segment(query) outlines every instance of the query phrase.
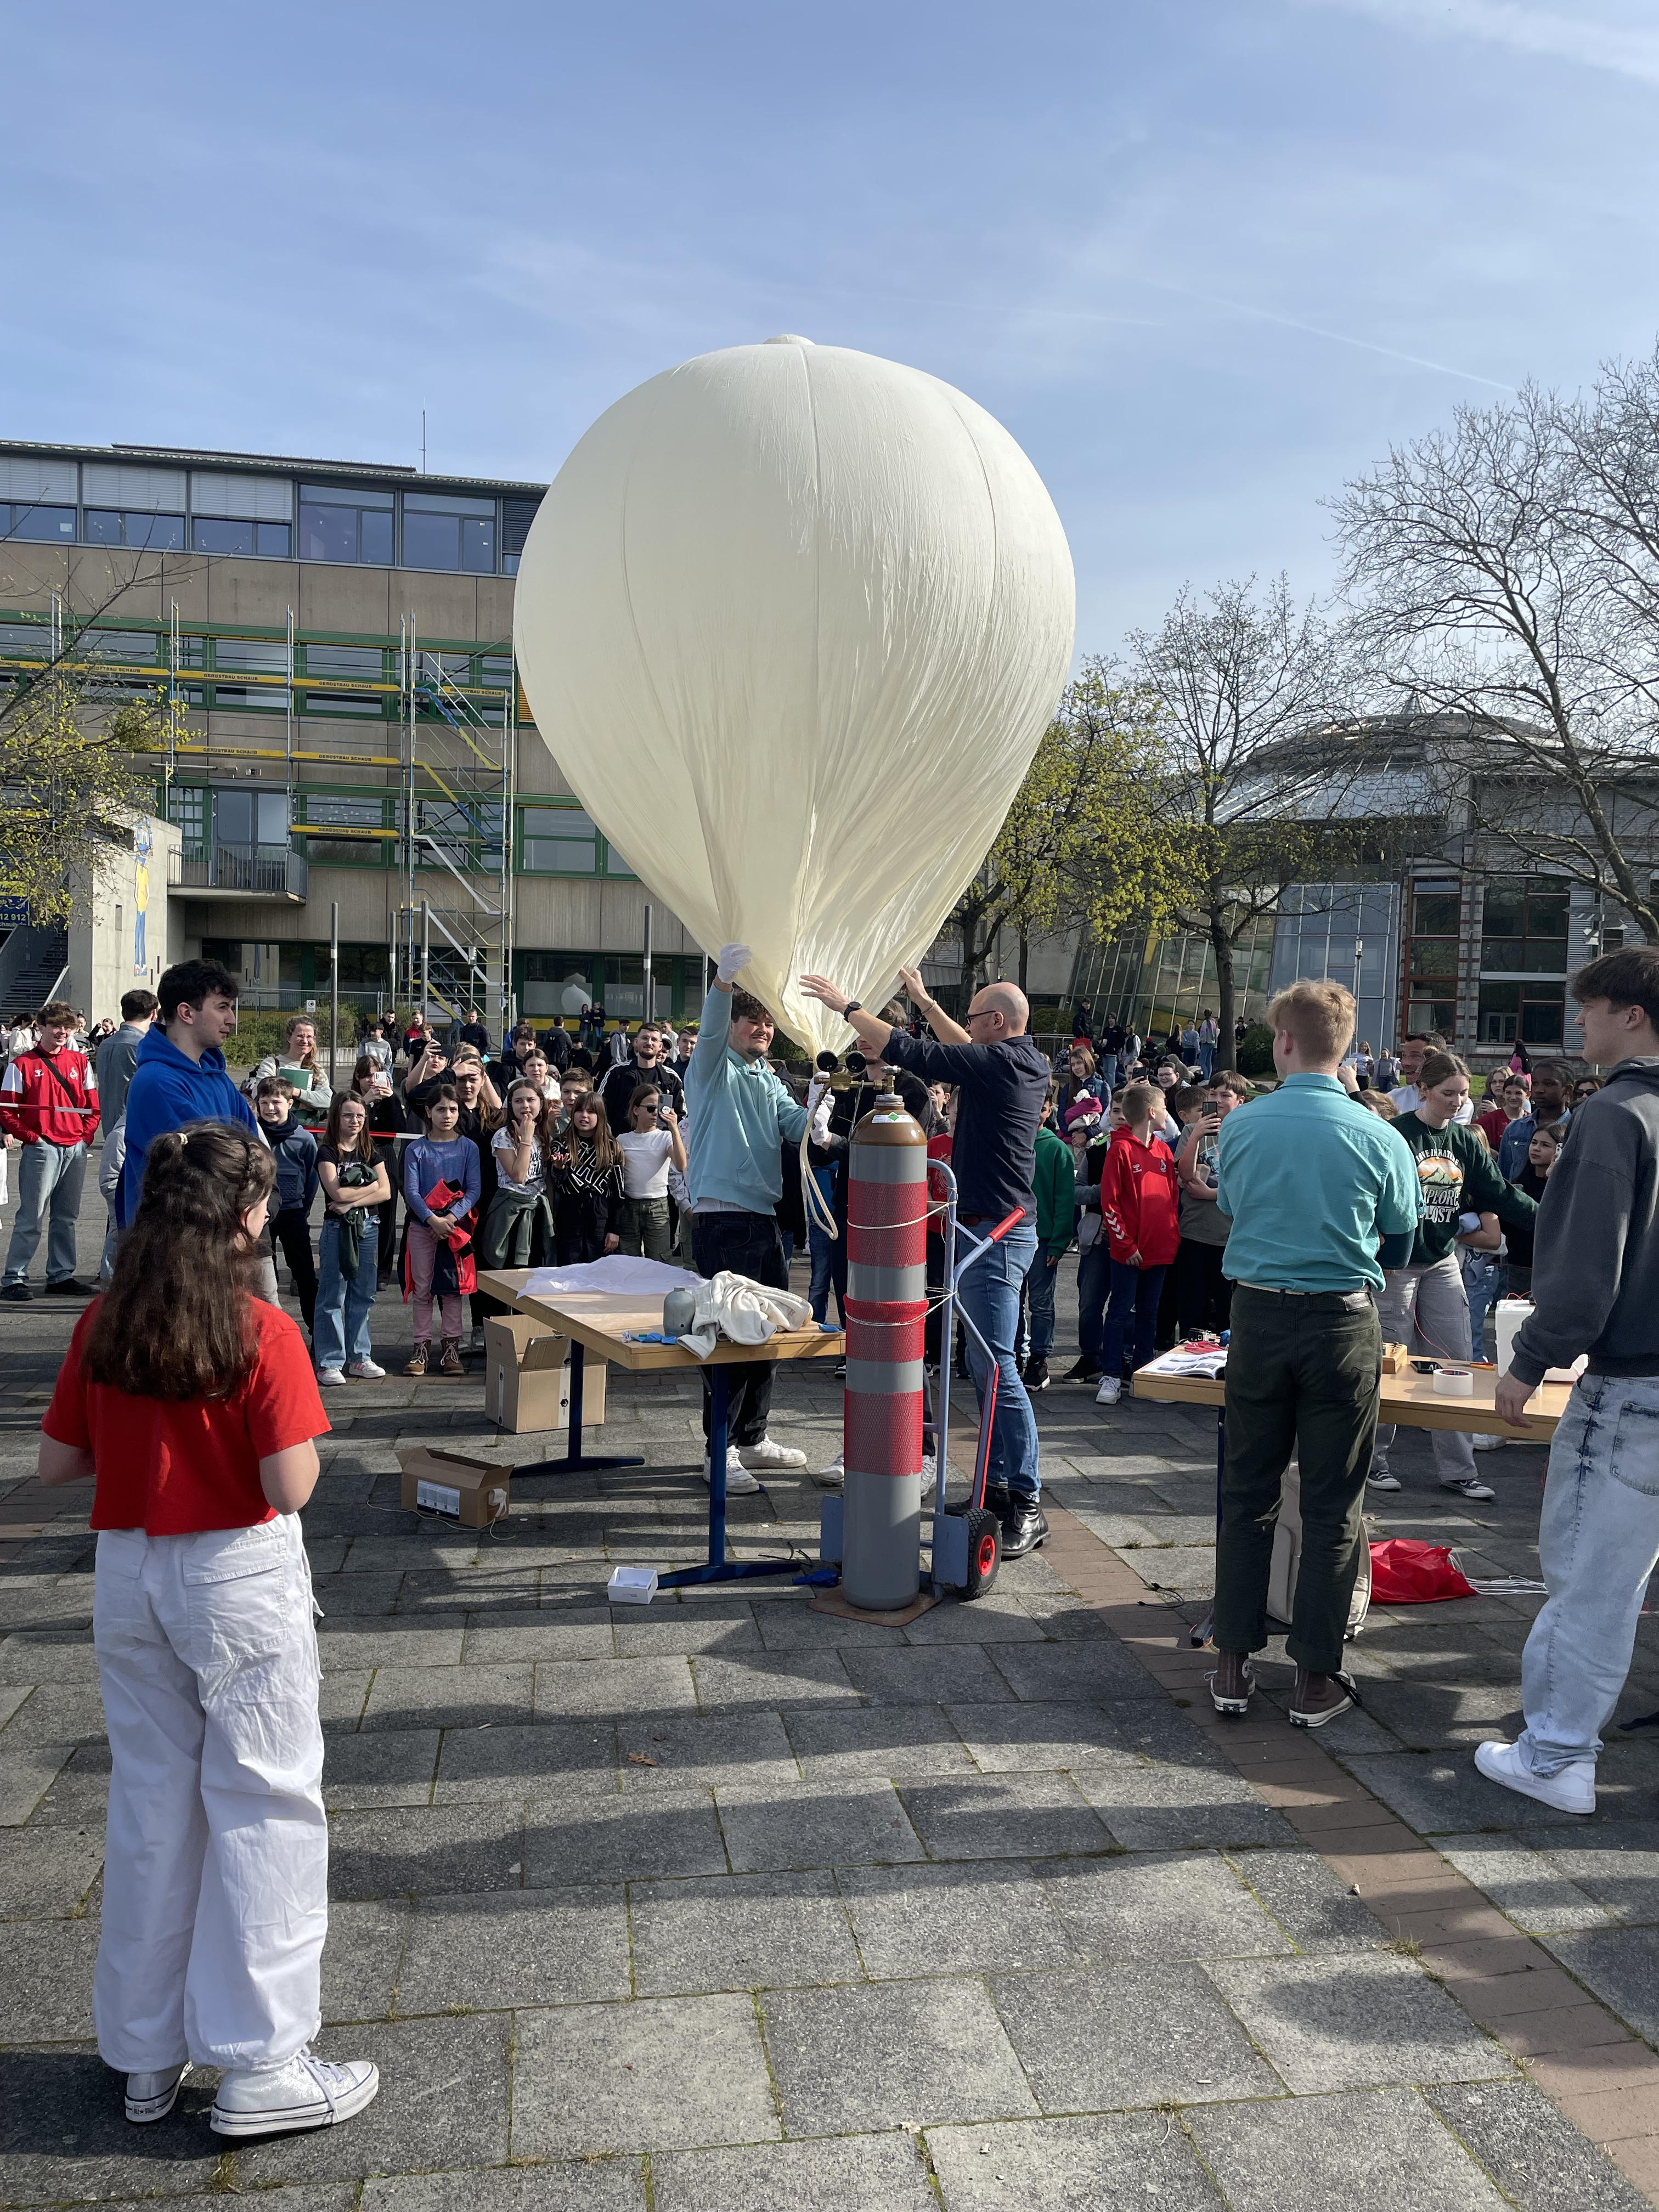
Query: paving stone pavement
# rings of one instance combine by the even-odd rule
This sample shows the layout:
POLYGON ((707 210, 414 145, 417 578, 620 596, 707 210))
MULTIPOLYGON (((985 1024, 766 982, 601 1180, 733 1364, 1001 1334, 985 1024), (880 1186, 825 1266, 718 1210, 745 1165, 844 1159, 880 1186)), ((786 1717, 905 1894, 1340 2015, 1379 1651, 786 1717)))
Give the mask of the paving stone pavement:
MULTIPOLYGON (((1626 2113, 1650 2094, 1659 1950, 1658 1747, 1640 1735, 1610 1743, 1603 1813, 1567 1831, 1474 1776, 1471 1744, 1511 1725, 1528 1600, 1376 1613, 1353 1651, 1366 1705, 1310 1746, 1269 1713, 1235 1738, 1200 1726, 1178 1651, 1213 1566, 1213 1421, 1056 1385, 1038 1401, 1055 1542, 1005 1570, 992 1596, 891 1631, 815 1613, 787 1577, 611 1609, 611 1566, 696 1558, 705 1536, 695 1380, 611 1377, 605 1435, 645 1468, 517 1483, 505 1526, 484 1537, 407 1518, 398 1504, 397 1444, 437 1437, 511 1467, 544 1449, 484 1426, 481 1381, 404 1382, 404 1316, 388 1295, 374 1317, 388 1381, 330 1394, 323 1478, 305 1519, 319 1603, 333 1876, 321 2049, 381 2063, 380 2100, 342 2130, 222 2149, 204 2124, 212 2080, 193 2077, 170 2121, 132 2130, 90 2039, 107 1760, 90 1644, 92 1554, 84 1491, 44 1493, 31 1481, 34 1431, 78 1304, 43 1300, 0 1318, 0 2205, 127 2203, 258 2188, 286 2212, 758 2212, 782 2203, 851 2212, 1022 2212, 1026 2206, 1318 2209, 1628 2212, 1659 2181, 1626 2113), (1462 1973, 1495 1979, 1522 1953, 1588 2056, 1575 2071, 1559 2033, 1498 2035, 1433 1946, 1463 1930, 1462 1973), (1429 1839, 1416 1917, 1354 1894, 1338 1848, 1358 1834, 1429 1839), (1304 1808, 1336 1799, 1328 1841, 1304 1808), (1487 1922, 1457 1922, 1472 1883, 1487 1922)), ((1472 1572, 1530 1571, 1542 1454, 1513 1448, 1483 1459, 1499 1495, 1488 1508, 1437 1495, 1426 1449, 1403 1431, 1377 1533, 1427 1534, 1462 1546, 1472 1572)), ((820 1497, 808 1471, 732 1504, 733 1548, 750 1557, 811 1553, 820 1497)), ((827 1461, 840 1431, 832 1378, 784 1370, 774 1431, 827 1461)), ((1659 1705, 1659 1655, 1646 1622, 1626 1710, 1659 1705)), ((102 1209, 88 1203, 82 1260, 95 1265, 102 1209)), ((1060 1304, 1062 1352, 1073 1328, 1069 1265, 1060 1304)))

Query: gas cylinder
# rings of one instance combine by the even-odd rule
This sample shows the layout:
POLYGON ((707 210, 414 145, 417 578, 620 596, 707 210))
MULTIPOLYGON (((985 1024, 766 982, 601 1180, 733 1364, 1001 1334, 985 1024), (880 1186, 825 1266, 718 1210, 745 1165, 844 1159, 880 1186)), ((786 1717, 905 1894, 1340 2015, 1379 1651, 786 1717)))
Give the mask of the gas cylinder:
POLYGON ((898 1610, 914 1601, 919 1590, 921 1495, 925 1385, 927 1173, 927 1136, 895 1094, 886 1093, 855 1126, 849 1147, 848 1225, 847 1371, 844 1410, 844 1505, 842 1588, 848 1602, 869 1611, 898 1610))

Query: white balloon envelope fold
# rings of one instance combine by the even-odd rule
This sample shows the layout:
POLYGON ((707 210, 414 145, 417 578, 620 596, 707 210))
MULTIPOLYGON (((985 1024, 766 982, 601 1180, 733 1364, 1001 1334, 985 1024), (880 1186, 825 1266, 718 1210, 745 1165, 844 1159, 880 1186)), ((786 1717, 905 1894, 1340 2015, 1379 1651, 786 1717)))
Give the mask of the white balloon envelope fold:
POLYGON ((989 849, 1060 697, 1073 648, 1075 586, 1065 534, 1041 478, 1007 431, 963 393, 927 374, 863 353, 788 337, 705 354, 652 379, 619 399, 583 434, 544 498, 523 550, 515 594, 514 643, 531 714, 568 783, 607 840, 706 951, 740 940, 755 952, 743 979, 793 1036, 816 1047, 845 1045, 847 1027, 798 989, 802 972, 826 972, 861 999, 874 999, 925 951, 989 849))

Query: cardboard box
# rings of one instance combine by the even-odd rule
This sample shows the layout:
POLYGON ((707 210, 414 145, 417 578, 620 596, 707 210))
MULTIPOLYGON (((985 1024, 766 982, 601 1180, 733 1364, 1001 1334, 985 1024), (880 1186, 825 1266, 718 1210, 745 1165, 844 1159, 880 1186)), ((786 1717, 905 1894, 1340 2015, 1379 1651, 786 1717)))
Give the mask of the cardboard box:
MULTIPOLYGON (((570 1342, 530 1317, 515 1314, 488 1319, 485 1323, 485 1417, 507 1433, 519 1434, 568 1429, 570 1342)), ((605 1364, 590 1358, 584 1363, 584 1426, 604 1423, 605 1364)))
POLYGON ((408 1510, 435 1514, 470 1528, 483 1528, 507 1515, 512 1470, 460 1454, 423 1446, 398 1451, 402 1475, 402 1504, 408 1510))
POLYGON ((1389 1375, 1403 1373, 1408 1368, 1409 1354, 1407 1346, 1401 1343, 1385 1343, 1383 1346, 1381 1371, 1389 1375))

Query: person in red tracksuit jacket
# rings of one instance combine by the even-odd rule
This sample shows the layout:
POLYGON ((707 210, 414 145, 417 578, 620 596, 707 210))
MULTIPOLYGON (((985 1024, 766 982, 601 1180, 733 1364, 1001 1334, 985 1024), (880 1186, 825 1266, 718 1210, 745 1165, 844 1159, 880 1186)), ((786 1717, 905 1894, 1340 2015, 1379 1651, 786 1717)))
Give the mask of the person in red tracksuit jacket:
POLYGON ((0 1131, 21 1141, 18 1210, 0 1283, 0 1299, 21 1304, 32 1298, 27 1275, 45 1225, 49 1229, 46 1289, 53 1295, 87 1295, 91 1286, 76 1279, 76 1229, 88 1146, 99 1125, 100 1108, 94 1072, 86 1054, 68 1043, 77 1021, 74 1007, 54 1000, 38 1012, 39 1040, 34 1048, 14 1054, 0 1083, 0 1131))
POLYGON ((1101 1363, 1103 1372, 1096 1402, 1113 1405, 1120 1401, 1125 1338, 1133 1319, 1133 1366, 1138 1369, 1153 1354, 1159 1297, 1165 1272, 1176 1255, 1179 1242, 1179 1182, 1174 1155, 1162 1138, 1154 1133, 1154 1116, 1165 1114, 1162 1093, 1155 1085, 1139 1081, 1126 1087, 1121 1103, 1125 1122, 1112 1136, 1102 1178, 1102 1212, 1110 1249, 1110 1290, 1103 1327, 1101 1363))

